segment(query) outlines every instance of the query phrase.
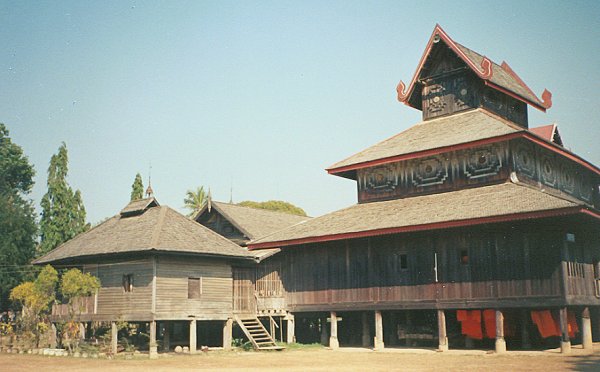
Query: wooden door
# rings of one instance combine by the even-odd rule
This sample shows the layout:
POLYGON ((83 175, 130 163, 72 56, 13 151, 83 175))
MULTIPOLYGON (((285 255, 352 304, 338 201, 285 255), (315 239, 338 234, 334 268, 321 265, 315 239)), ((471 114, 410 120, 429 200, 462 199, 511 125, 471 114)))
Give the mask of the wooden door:
POLYGON ((253 268, 237 268, 233 267, 233 309, 234 313, 249 313, 254 314, 256 311, 256 300, 254 291, 255 271, 253 268))

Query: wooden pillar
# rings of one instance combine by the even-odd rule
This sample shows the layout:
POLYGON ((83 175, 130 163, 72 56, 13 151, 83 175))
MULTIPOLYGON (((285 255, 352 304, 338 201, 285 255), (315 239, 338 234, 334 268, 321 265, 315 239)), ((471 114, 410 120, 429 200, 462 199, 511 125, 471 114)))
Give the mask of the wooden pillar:
POLYGON ((496 353, 502 353, 506 352, 506 343, 504 337, 504 318, 503 314, 501 310, 496 310, 495 314, 496 320, 496 332, 495 349, 496 353))
POLYGON ((290 344, 295 342, 295 319, 293 315, 288 313, 287 318, 287 337, 286 341, 289 345, 290 344))
POLYGON ((51 323, 50 336, 50 348, 56 348, 57 346, 57 329, 55 323, 51 323))
POLYGON ((365 347, 369 347, 370 345, 370 340, 371 336, 370 335, 370 330, 368 316, 368 312, 363 312, 362 315, 362 346, 365 347))
POLYGON ((195 354, 197 350, 197 323, 196 319, 194 319, 190 321, 189 330, 189 348, 190 354, 195 354))
POLYGON ((339 348, 339 343, 337 335, 337 313, 332 311, 331 313, 330 311, 330 329, 329 346, 331 349, 335 349, 339 348))
POLYGON ((565 307, 560 309, 560 313, 559 316, 560 320, 561 338, 561 353, 568 354, 571 352, 571 344, 568 329, 568 323, 567 308, 565 307))
POLYGON ((321 327, 321 344, 325 346, 326 345, 328 345, 328 333, 327 328, 328 330, 327 323, 327 318, 322 318, 320 319, 321 327))
POLYGON ((223 331, 223 347, 226 351, 231 349, 232 339, 232 333, 233 319, 229 318, 224 322, 223 331))
POLYGON ((591 351, 593 349, 592 336, 592 331, 590 313, 589 308, 585 307, 582 312, 582 321, 581 319, 582 326, 582 343, 583 349, 591 351))
POLYGON ((149 358, 151 359, 155 359, 158 357, 157 346, 157 334, 156 321, 151 321, 150 324, 150 328, 149 349, 149 358))
POLYGON ((165 352, 169 352, 170 350, 170 323, 166 321, 164 322, 163 323, 163 351, 165 352))
POLYGON ((531 345, 529 333, 529 312, 526 308, 521 311, 521 345, 523 349, 527 349, 531 348, 531 345))
MULTIPOLYGON (((405 315, 406 327, 407 333, 411 333, 412 331, 412 325, 411 312, 412 311, 409 310, 405 311, 405 315)), ((408 347, 412 346, 412 340, 408 337, 405 340, 407 348, 408 347)))
POLYGON ((115 357, 117 353, 118 337, 118 330, 116 322, 112 321, 114 322, 111 322, 111 354, 115 357))
POLYGON ((85 323, 79 323, 79 337, 81 340, 85 340, 86 334, 86 330, 85 323))
POLYGON ((384 348, 384 342, 383 323, 382 314, 380 310, 376 310, 375 313, 375 326, 374 349, 377 350, 383 350, 384 348))
POLYGON ((392 311, 389 315, 387 325, 388 323, 388 332, 386 332, 386 335, 388 342, 389 345, 396 345, 398 340, 397 333, 397 313, 392 311))
POLYGON ((447 333, 446 328, 446 321, 445 314, 444 310, 437 310, 438 322, 438 340, 439 338, 438 346, 438 350, 443 352, 449 349, 447 333))

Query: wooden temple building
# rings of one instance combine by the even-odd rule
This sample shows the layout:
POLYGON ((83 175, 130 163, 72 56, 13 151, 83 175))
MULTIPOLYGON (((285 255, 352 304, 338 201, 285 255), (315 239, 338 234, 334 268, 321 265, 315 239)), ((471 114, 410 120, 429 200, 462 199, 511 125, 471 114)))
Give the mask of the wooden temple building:
MULTIPOLYGON (((441 27, 436 26, 410 84, 398 84, 398 100, 423 112, 421 123, 328 167, 328 173, 356 181, 358 204, 312 219, 284 216, 213 201, 190 220, 150 198, 129 204, 120 214, 53 250, 34 263, 81 267, 99 277, 103 285, 80 316, 80 321, 105 321, 114 323, 119 320, 150 322, 150 349, 156 351, 157 326, 169 351, 170 324, 189 323, 189 344, 192 351, 196 349, 198 322, 215 322, 222 330, 224 348, 231 345, 232 323, 236 321, 255 344, 262 336, 255 337, 249 330, 262 325, 243 325, 246 319, 269 318, 271 323, 286 321, 280 329, 281 340, 324 343, 333 348, 346 345, 361 345, 380 349, 388 345, 427 343, 442 351, 455 347, 492 347, 499 352, 514 348, 560 345, 563 352, 569 352, 572 339, 591 349, 593 322, 600 325, 600 169, 564 147, 556 125, 529 129, 527 106, 543 111, 551 107, 551 94, 546 90, 539 99, 505 62, 500 65, 452 40, 441 27)), ((59 320, 62 310, 58 305, 53 316, 59 320)))
POLYGON ((496 351, 516 348, 555 339, 566 353, 573 337, 591 349, 591 314, 597 314, 600 304, 599 270, 600 250, 600 169, 562 146, 556 125, 529 129, 527 106, 543 111, 551 107, 551 94, 546 90, 540 100, 505 62, 500 65, 452 40, 441 27, 436 26, 410 84, 398 84, 398 100, 422 112, 423 121, 396 135, 328 167, 328 173, 356 181, 359 203, 250 242, 250 251, 278 247, 282 251, 263 263, 280 262, 286 309, 297 317, 296 335, 300 338, 299 317, 320 318, 323 341, 329 336, 329 345, 361 343, 381 349, 386 344, 431 339, 442 351, 454 346, 494 345, 496 351))

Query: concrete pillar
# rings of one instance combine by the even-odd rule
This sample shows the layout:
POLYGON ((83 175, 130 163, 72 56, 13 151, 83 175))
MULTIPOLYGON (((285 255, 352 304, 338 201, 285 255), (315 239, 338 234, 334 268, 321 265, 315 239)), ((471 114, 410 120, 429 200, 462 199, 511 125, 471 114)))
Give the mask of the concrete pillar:
POLYGON ((438 326, 438 340, 439 338, 438 347, 438 351, 448 351, 449 348, 446 327, 446 321, 445 314, 444 310, 437 310, 438 326))
POLYGON ((383 350, 384 348, 384 342, 383 323, 382 314, 380 310, 376 310, 375 313, 375 326, 374 349, 377 350, 383 350))
POLYGON ((57 329, 55 323, 51 323, 50 336, 50 348, 56 348, 57 346, 57 329))
POLYGON ((189 336, 189 346, 190 354, 195 354, 197 350, 197 323, 196 319, 194 319, 190 321, 189 336))
POLYGON ((232 333, 233 319, 229 318, 224 322, 223 331, 223 347, 226 351, 231 349, 232 339, 232 333))
POLYGON ((363 311, 362 316, 362 346, 365 347, 369 347, 370 345, 370 339, 371 339, 369 323, 368 317, 368 313, 363 311))
POLYGON ((327 318, 322 318, 320 319, 321 327, 321 336, 320 340, 322 345, 328 345, 328 335, 327 318))
POLYGON ((164 322, 163 323, 163 351, 165 352, 169 352, 170 350, 170 323, 166 321, 164 322))
POLYGON ((291 314, 290 313, 287 317, 287 337, 286 341, 289 345, 290 344, 295 342, 295 319, 293 315, 291 314))
POLYGON ((531 345, 529 333, 529 310, 525 309, 521 311, 521 345, 523 349, 530 349, 531 345))
POLYGON ((151 321, 150 324, 150 328, 149 349, 149 355, 150 359, 155 359, 158 357, 157 346, 157 334, 156 321, 151 321))
POLYGON ((112 321, 114 322, 111 322, 111 353, 114 357, 117 353, 118 337, 118 330, 116 322, 112 321))
POLYGON ((561 353, 570 354, 571 350, 571 344, 568 329, 568 325, 567 308, 565 307, 560 309, 559 317, 560 321, 561 337, 561 353))
POLYGON ((495 349, 496 353, 506 353, 506 343, 504 337, 504 318, 503 314, 501 310, 496 310, 495 314, 496 316, 496 332, 495 349))
POLYGON ((335 349, 339 348, 339 343, 337 335, 337 313, 332 311, 331 313, 330 311, 330 331, 329 346, 331 349, 335 349))
POLYGON ((583 349, 587 350, 592 351, 593 347, 592 336, 592 330, 590 314, 589 308, 585 307, 582 312, 582 321, 581 319, 582 327, 582 343, 583 349))

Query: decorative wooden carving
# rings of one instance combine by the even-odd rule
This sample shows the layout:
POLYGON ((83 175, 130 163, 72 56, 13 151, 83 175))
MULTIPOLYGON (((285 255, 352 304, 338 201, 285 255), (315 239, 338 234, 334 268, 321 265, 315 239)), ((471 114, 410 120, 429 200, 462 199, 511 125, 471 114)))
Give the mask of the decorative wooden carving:
POLYGON ((561 190, 569 194, 574 194, 576 190, 576 180, 575 173, 572 167, 565 160, 561 167, 561 171, 562 177, 560 186, 561 190))
POLYGON ((417 165, 412 167, 412 182, 413 186, 422 187, 443 184, 448 177, 448 173, 446 165, 440 157, 429 157, 431 158, 419 159, 413 164, 417 165))
POLYGON ((409 91, 406 90, 406 87, 403 81, 401 80, 398 84, 396 88, 397 94, 397 98, 399 102, 406 102, 409 96, 409 91))
POLYGON ((541 179, 542 183, 546 185, 554 188, 558 188, 558 173, 554 158, 549 154, 543 154, 541 157, 541 179))
POLYGON ((536 162, 535 153, 532 145, 528 143, 522 143, 524 142, 516 144, 513 155, 515 167, 518 172, 530 178, 535 179, 536 175, 536 162))
POLYGON ((502 166, 501 158, 497 155, 496 150, 492 146, 488 147, 469 150, 464 158, 463 156, 463 171, 468 179, 476 179, 498 174, 502 166))
POLYGON ((543 102, 543 106, 547 109, 548 109, 552 107, 552 93, 546 89, 545 89, 541 97, 543 102))
POLYGON ((387 165, 383 166, 375 167, 367 170, 365 173, 365 187, 366 191, 370 193, 374 193, 391 192, 395 190, 398 185, 398 176, 393 166, 387 165))

